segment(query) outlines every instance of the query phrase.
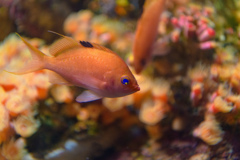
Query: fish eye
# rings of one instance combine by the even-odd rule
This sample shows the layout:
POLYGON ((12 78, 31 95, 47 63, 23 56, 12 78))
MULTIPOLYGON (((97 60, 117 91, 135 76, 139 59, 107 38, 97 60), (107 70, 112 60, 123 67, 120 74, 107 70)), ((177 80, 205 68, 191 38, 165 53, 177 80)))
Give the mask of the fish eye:
POLYGON ((129 76, 123 76, 121 79, 121 83, 125 85, 128 85, 130 81, 128 77, 129 76))

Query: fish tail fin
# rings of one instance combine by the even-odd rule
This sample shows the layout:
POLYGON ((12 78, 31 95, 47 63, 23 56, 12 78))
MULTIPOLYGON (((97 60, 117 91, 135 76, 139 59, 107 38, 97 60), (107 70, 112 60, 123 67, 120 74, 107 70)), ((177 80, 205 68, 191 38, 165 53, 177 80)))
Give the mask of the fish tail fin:
POLYGON ((24 65, 23 67, 15 71, 14 69, 14 71, 10 71, 6 69, 5 70, 5 71, 10 73, 19 75, 28 73, 40 70, 45 68, 44 56, 45 58, 46 54, 45 56, 41 51, 34 47, 23 38, 17 33, 16 33, 21 39, 23 41, 30 51, 32 58, 30 61, 25 64, 24 65))

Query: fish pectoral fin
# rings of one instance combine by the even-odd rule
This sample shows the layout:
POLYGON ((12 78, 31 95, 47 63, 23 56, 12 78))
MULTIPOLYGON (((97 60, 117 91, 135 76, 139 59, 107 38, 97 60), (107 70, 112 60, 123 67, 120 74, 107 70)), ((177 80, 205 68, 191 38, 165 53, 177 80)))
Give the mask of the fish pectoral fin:
POLYGON ((97 100, 103 98, 102 96, 98 95, 92 91, 87 90, 85 91, 76 98, 76 101, 79 102, 87 102, 97 100))
POLYGON ((54 84, 65 85, 69 85, 70 86, 74 84, 72 84, 66 80, 61 76, 55 72, 53 71, 48 70, 47 72, 49 80, 50 83, 54 84))

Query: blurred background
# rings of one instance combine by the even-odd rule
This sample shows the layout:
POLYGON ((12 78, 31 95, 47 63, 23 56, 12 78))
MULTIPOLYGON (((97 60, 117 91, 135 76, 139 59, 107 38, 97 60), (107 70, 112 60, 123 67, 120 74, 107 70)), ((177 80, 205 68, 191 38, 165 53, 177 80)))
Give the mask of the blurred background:
POLYGON ((240 0, 168 0, 163 12, 160 16, 156 41, 152 44, 153 52, 150 62, 140 74, 135 74, 132 64, 134 60, 132 50, 138 21, 147 6, 146 3, 153 3, 157 0, 97 0, 0 0, 0 143, 0 160, 40 160, 44 159, 51 160, 88 160, 92 159, 107 160, 187 160, 198 160, 221 159, 236 160, 240 159, 239 127, 240 121, 240 66, 239 62, 240 36, 240 0), (15 33, 17 32, 33 45, 44 53, 49 54, 48 48, 59 36, 48 32, 49 30, 81 40, 98 43, 112 50, 121 56, 129 66, 140 85, 141 91, 125 97, 111 99, 107 98, 87 103, 76 103, 75 98, 83 89, 61 85, 49 84, 47 71, 43 70, 28 74, 18 76, 2 71, 6 68, 20 68, 30 57, 29 51, 15 33))

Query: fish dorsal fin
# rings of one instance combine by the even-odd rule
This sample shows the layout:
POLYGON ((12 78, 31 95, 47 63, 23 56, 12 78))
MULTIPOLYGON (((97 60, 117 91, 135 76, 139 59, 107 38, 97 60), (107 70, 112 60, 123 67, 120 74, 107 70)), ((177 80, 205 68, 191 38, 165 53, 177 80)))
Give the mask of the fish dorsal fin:
POLYGON ((62 38, 58 40, 52 44, 49 50, 49 53, 54 56, 56 56, 60 54, 64 51, 68 49, 70 49, 76 47, 91 48, 100 50, 116 54, 113 51, 105 47, 98 44, 85 41, 80 41, 78 42, 71 38, 60 34, 52 31, 48 31, 50 32, 58 35, 62 37, 62 38))
POLYGON ((116 53, 111 50, 105 47, 95 43, 91 43, 93 46, 93 48, 97 49, 111 53, 115 54, 116 53))
POLYGON ((98 95, 92 91, 88 90, 85 91, 76 98, 76 101, 79 102, 88 102, 96 100, 103 98, 102 96, 98 95))
POLYGON ((86 41, 82 41, 78 42, 80 43, 82 47, 91 48, 92 48, 104 51, 111 53, 115 53, 113 51, 105 47, 98 44, 86 41))
POLYGON ((58 35, 62 37, 62 38, 59 39, 53 43, 50 47, 49 52, 52 56, 56 56, 60 54, 64 51, 68 49, 75 48, 73 47, 78 47, 80 46, 78 42, 71 38, 60 34, 52 31, 48 31, 50 32, 58 35))

